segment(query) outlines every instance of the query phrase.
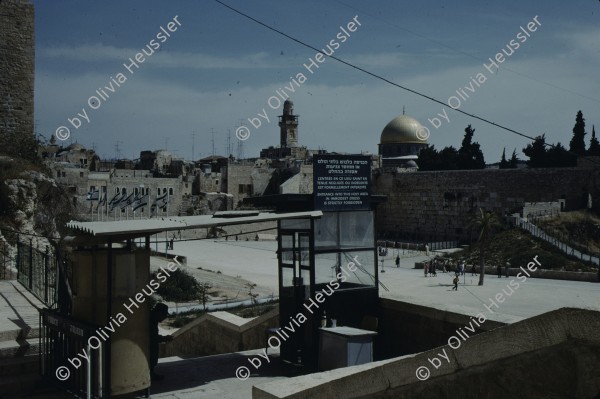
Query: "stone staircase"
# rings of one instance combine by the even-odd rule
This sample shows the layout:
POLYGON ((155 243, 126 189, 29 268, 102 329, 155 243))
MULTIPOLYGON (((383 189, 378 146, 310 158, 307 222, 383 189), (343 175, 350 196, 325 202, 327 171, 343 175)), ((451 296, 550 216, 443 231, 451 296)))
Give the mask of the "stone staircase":
POLYGON ((19 397, 40 388, 41 378, 39 367, 39 309, 46 307, 19 283, 15 280, 2 280, 0 284, 0 399, 19 397))

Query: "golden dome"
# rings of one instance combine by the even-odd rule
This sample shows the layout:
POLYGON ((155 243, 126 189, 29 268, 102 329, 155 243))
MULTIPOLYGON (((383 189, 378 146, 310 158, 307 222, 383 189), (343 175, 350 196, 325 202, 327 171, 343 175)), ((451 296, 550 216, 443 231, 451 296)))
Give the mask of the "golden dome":
POLYGON ((419 137, 424 138, 428 137, 427 130, 415 119, 406 115, 402 115, 395 118, 386 125, 381 134, 380 143, 381 144, 412 143, 421 144, 427 144, 427 140, 420 139, 419 137))

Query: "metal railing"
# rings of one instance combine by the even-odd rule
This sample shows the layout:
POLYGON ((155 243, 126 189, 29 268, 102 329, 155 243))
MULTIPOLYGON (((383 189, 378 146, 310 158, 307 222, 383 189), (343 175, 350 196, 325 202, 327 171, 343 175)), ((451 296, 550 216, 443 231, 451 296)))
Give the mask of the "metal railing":
POLYGON ((457 248, 459 247, 459 241, 455 240, 441 241, 419 243, 409 242, 401 242, 386 240, 378 240, 377 243, 378 247, 399 249, 403 251, 418 251, 425 252, 427 248, 429 251, 446 249, 457 248))
POLYGON ((6 241, 2 240, 0 243, 0 280, 11 280, 16 278, 16 265, 14 257, 11 257, 9 249, 11 248, 6 241))
POLYGON ((106 369, 103 364, 104 341, 95 335, 99 327, 91 324, 82 322, 60 314, 53 310, 43 309, 40 313, 40 367, 42 376, 47 380, 77 397, 100 399, 107 396, 105 392, 105 381, 106 369))
POLYGON ((57 256, 47 245, 43 251, 33 246, 32 241, 28 243, 23 243, 17 237, 17 253, 14 261, 17 271, 17 280, 29 291, 47 306, 51 308, 56 306, 57 298, 57 256))
POLYGON ((518 226, 532 235, 540 239, 545 241, 554 246, 564 253, 584 261, 592 263, 596 265, 600 265, 600 258, 576 249, 555 237, 548 234, 536 225, 526 220, 522 219, 518 222, 518 226))

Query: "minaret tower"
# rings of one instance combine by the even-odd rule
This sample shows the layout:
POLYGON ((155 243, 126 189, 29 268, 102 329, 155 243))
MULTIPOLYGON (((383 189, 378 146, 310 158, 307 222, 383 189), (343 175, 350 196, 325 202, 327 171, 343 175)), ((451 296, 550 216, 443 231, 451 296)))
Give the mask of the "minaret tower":
POLYGON ((279 116, 280 138, 280 144, 281 148, 296 147, 298 146, 298 115, 293 115, 293 102, 289 100, 285 100, 283 108, 283 115, 279 116))

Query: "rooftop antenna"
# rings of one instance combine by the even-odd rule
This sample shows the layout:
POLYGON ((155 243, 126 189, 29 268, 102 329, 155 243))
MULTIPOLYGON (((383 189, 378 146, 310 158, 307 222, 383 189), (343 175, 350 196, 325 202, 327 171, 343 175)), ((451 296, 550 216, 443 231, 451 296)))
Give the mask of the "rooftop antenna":
POLYGON ((195 144, 195 136, 196 132, 194 130, 192 133, 192 157, 191 161, 194 162, 195 156, 194 150, 195 144))
POLYGON ((214 136, 214 128, 211 128, 211 133, 212 149, 212 153, 213 157, 215 155, 215 151, 214 136))
POLYGON ((227 147, 227 152, 226 156, 228 157, 232 154, 231 141, 231 129, 228 129, 227 147))
POLYGON ((115 151, 115 155, 118 161, 121 157, 120 144, 124 143, 123 142, 118 140, 116 141, 115 142, 114 147, 115 151))

